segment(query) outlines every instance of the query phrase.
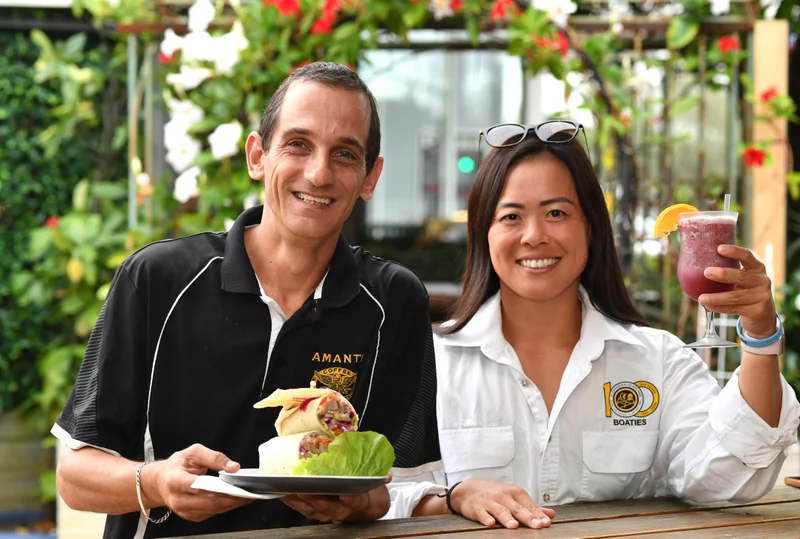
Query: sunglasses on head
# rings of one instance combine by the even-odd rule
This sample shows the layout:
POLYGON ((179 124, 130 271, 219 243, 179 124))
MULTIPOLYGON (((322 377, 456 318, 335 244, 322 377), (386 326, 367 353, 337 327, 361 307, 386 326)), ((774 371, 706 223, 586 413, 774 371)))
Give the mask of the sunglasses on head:
POLYGON ((575 139, 579 131, 583 131, 587 149, 588 145, 584 128, 581 124, 570 121, 560 120, 552 120, 536 125, 501 124, 481 130, 479 136, 479 154, 481 140, 485 140, 490 147, 497 148, 503 148, 513 146, 522 142, 532 132, 541 142, 559 144, 568 143, 575 139))

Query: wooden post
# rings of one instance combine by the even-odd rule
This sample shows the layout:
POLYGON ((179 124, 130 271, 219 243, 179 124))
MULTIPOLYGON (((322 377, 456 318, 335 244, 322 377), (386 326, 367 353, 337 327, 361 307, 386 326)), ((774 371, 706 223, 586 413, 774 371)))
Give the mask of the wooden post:
MULTIPOLYGON (((749 206, 746 210, 750 219, 750 233, 749 246, 760 260, 766 265, 774 290, 785 283, 786 263, 786 192, 786 175, 791 166, 789 159, 786 121, 766 122, 753 120, 753 142, 770 141, 768 152, 772 159, 772 164, 752 168, 752 177, 749 206)), ((763 92, 773 88, 780 94, 786 94, 788 90, 788 23, 784 20, 759 20, 754 24, 753 51, 754 118, 767 111, 760 98, 763 92)))

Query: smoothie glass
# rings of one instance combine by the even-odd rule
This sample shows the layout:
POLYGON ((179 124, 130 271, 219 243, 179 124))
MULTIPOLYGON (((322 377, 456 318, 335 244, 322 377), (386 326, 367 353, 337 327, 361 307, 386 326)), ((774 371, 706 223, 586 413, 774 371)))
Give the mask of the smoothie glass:
MULTIPOLYGON (((718 255, 717 247, 722 244, 735 244, 738 213, 729 211, 706 211, 702 212, 683 213, 678 216, 678 226, 680 233, 680 253, 677 272, 679 281, 684 292, 696 301, 700 295, 732 291, 735 285, 711 281, 704 276, 704 270, 709 267, 718 267, 740 269, 739 261, 718 255)), ((720 338, 714 328, 713 313, 704 307, 707 323, 705 336, 696 342, 684 346, 690 348, 717 348, 738 347, 738 344, 720 338)))

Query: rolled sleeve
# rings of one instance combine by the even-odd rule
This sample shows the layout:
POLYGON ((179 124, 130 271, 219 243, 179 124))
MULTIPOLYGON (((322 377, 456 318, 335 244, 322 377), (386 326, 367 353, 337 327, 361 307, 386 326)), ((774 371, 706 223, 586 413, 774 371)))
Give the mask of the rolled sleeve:
POLYGON ((447 489, 444 485, 444 474, 441 467, 435 470, 425 472, 415 476, 399 477, 393 480, 388 486, 391 502, 391 507, 383 519, 407 518, 412 516, 412 512, 423 498, 429 495, 437 495, 446 493, 447 489))
POLYGON ((731 379, 713 402, 709 411, 710 424, 725 450, 742 461, 747 466, 756 469, 762 469, 772 464, 781 452, 797 441, 797 431, 800 424, 800 407, 793 390, 782 376, 782 404, 779 425, 773 428, 754 412, 741 395, 737 368, 731 379))

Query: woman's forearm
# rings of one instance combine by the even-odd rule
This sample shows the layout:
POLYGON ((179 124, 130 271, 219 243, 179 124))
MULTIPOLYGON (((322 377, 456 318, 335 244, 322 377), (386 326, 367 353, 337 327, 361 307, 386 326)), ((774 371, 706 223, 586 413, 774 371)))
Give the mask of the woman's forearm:
POLYGON ((780 374, 778 356, 760 356, 744 351, 739 374, 739 386, 742 397, 753 410, 758 415, 768 424, 774 428, 778 426, 781 411, 783 392, 780 374))

